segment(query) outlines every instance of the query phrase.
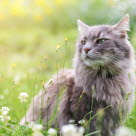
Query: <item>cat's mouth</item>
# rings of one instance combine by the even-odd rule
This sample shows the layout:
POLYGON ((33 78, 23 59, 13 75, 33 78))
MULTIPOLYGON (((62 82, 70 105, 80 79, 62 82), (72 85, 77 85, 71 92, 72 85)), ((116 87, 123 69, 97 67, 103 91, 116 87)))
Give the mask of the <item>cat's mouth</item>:
POLYGON ((93 61, 98 60, 102 60, 102 57, 100 55, 94 54, 90 54, 92 55, 86 55, 85 59, 90 59, 90 61, 93 60, 93 61))
POLYGON ((86 66, 92 67, 93 66, 101 66, 105 65, 105 60, 101 53, 99 52, 90 52, 87 54, 83 52, 82 51, 81 58, 86 66))
POLYGON ((82 54, 82 56, 81 56, 83 61, 85 64, 86 65, 90 67, 94 66, 98 65, 96 66, 104 65, 104 61, 102 56, 97 54, 90 54, 92 55, 88 54, 84 55, 86 54, 82 54))

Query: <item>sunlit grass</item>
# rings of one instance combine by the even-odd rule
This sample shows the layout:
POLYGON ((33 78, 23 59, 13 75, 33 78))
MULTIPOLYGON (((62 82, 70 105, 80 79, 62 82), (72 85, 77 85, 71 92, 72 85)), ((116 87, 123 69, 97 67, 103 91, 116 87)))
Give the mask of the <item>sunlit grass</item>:
MULTIPOLYGON (((9 0, 2 0, 0 3, 0 108, 6 106, 10 108, 9 114, 7 115, 11 117, 9 123, 13 124, 11 125, 0 122, 0 136, 3 134, 7 136, 22 136, 26 135, 30 136, 33 132, 30 128, 21 126, 18 124, 23 116, 24 116, 29 105, 32 99, 39 91, 47 81, 51 78, 53 74, 57 73, 60 69, 72 67, 72 59, 74 55, 76 39, 77 37, 76 20, 80 18, 87 23, 92 25, 106 23, 111 24, 115 24, 117 19, 121 16, 129 12, 132 18, 131 25, 132 27, 130 35, 130 39, 134 47, 136 48, 136 33, 134 28, 135 26, 135 8, 131 2, 127 0, 125 2, 117 0, 101 0, 97 1, 93 0, 89 1, 79 0, 67 0, 32 0, 34 1, 16 0, 11 1, 9 0), (28 100, 25 104, 20 102, 19 96, 21 92, 27 92, 29 95, 28 100)), ((133 111, 124 125, 136 129, 136 110, 135 107, 133 111)), ((104 111, 100 109, 98 115, 102 115, 104 111)), ((43 135, 47 135, 47 131, 42 131, 43 135)), ((52 119, 49 123, 54 119, 52 114, 52 119)), ((81 95, 79 102, 79 104, 82 97, 81 95)), ((59 106, 56 110, 59 110, 59 106)), ((100 133, 98 132, 92 132, 95 133, 100 133)))

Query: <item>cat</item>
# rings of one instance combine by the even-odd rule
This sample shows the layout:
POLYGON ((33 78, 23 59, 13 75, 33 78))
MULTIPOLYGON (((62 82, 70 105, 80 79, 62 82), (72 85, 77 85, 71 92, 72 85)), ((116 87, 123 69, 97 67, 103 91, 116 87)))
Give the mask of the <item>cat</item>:
POLYGON ((34 99, 26 115, 26 120, 24 117, 20 123, 25 125, 25 121, 31 122, 32 121, 36 122, 37 120, 42 119, 45 127, 51 126, 53 127, 60 128, 64 125, 69 123, 69 120, 73 119, 77 125, 81 125, 78 122, 83 119, 87 122, 86 129, 86 133, 94 132, 95 131, 100 130, 100 133, 92 135, 95 136, 99 135, 104 136, 113 136, 117 127, 120 126, 125 117, 131 112, 134 102, 134 50, 128 39, 127 32, 130 30, 129 25, 129 15, 125 15, 116 25, 103 25, 89 26, 78 19, 78 27, 79 35, 76 46, 76 53, 74 59, 74 68, 61 70, 58 74, 54 76, 48 84, 44 85, 44 87, 34 99))

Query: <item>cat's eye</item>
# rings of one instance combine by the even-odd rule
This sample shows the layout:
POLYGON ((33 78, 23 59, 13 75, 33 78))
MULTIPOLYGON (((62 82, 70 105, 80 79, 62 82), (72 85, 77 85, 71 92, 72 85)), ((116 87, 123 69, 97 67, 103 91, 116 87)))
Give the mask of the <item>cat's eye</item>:
POLYGON ((82 40, 81 43, 83 45, 87 44, 86 43, 86 40, 82 40))
POLYGON ((96 42, 97 44, 101 44, 107 41, 109 39, 103 38, 102 39, 98 39, 96 42))
POLYGON ((87 38, 85 36, 84 38, 81 42, 82 45, 85 45, 87 40, 87 38))

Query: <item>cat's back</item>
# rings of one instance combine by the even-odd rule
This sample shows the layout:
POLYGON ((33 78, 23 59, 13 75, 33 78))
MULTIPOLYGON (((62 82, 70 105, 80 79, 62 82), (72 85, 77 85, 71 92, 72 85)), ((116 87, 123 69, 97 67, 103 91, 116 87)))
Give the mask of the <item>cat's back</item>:
POLYGON ((44 98, 47 99, 47 97, 51 97, 51 99, 50 100, 55 103, 56 98, 54 98, 59 96, 57 95, 59 95, 63 92, 64 94, 69 92, 68 90, 69 88, 73 88, 74 84, 75 77, 74 70, 72 69, 62 69, 64 70, 60 70, 57 74, 53 75, 51 79, 45 84, 43 88, 44 94, 44 98))
MULTIPOLYGON (((63 85, 68 85, 72 82, 74 81, 75 75, 74 70, 72 69, 63 69, 61 70, 56 74, 53 76, 51 80, 53 81, 50 81, 54 84, 63 85)), ((44 87, 46 87, 47 84, 46 83, 44 87)))
MULTIPOLYGON (((23 125, 25 125, 25 122, 35 122, 39 119, 41 118, 44 122, 45 125, 55 111, 54 110, 59 107, 57 106, 60 105, 60 107, 63 107, 62 110, 65 106, 66 108, 66 103, 68 102, 68 98, 72 89, 74 85, 74 70, 70 69, 62 69, 64 70, 60 70, 56 75, 52 76, 52 78, 46 83, 38 94, 38 95, 35 96, 31 104, 30 105, 29 109, 26 115, 26 119, 25 117, 21 120, 20 124, 23 125)), ((59 116, 56 112, 56 114, 55 118, 56 118, 60 117, 59 116)), ((54 126, 55 122, 55 119, 54 120, 52 123, 54 126)), ((59 112, 58 112, 58 113, 62 114, 59 112)))

